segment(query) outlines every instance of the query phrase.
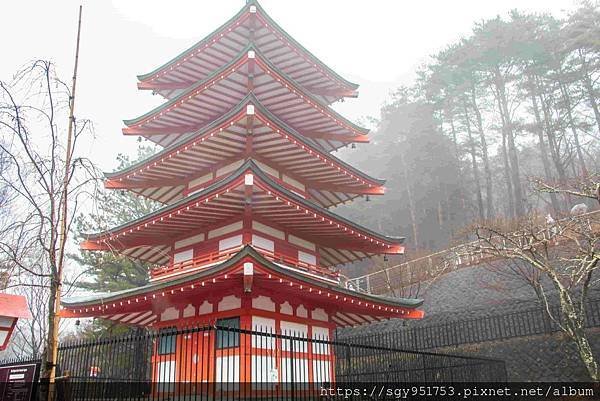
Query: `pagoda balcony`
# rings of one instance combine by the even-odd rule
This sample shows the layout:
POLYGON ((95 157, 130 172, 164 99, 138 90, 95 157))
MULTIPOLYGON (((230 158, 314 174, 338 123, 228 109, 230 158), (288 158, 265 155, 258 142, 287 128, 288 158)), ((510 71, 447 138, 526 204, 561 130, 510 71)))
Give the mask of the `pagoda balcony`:
MULTIPOLYGON (((156 281, 161 280, 189 273, 215 265, 224 262, 232 257, 240 251, 244 245, 209 253, 206 253, 192 259, 176 263, 172 263, 150 269, 150 281, 156 281)), ((254 249, 267 259, 285 268, 296 271, 310 276, 314 278, 338 284, 340 279, 340 273, 321 266, 310 264, 284 254, 272 251, 253 245, 254 249)))

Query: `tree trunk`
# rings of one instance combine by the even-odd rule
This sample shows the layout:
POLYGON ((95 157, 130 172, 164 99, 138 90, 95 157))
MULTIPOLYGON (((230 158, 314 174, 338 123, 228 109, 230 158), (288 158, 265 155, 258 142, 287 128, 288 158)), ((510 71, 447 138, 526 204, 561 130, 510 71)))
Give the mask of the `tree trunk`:
POLYGON ((504 170, 503 170, 505 181, 507 187, 508 205, 508 211, 507 215, 510 217, 515 217, 514 199, 513 190, 511 181, 510 176, 510 166, 507 154, 506 138, 506 134, 502 130, 502 158, 504 166, 504 170))
MULTIPOLYGON (((551 172, 550 163, 548 159, 548 152, 544 138, 543 125, 540 115, 538 103, 535 94, 535 88, 532 80, 530 80, 531 88, 531 97, 536 124, 536 129, 538 137, 538 144, 543 165, 546 180, 553 183, 554 179, 551 172)), ((554 213, 560 212, 560 206, 556 194, 551 192, 550 197, 554 213)))
MULTIPOLYGON (((550 112, 549 108, 543 96, 540 93, 539 97, 542 110, 544 117, 544 123, 547 139, 548 137, 548 145, 551 157, 557 173, 561 185, 565 185, 567 181, 567 177, 565 169, 560 156, 560 151, 553 128, 552 128, 550 112)), ((570 198, 568 194, 566 195, 567 205, 567 209, 570 205, 570 198)))
POLYGON ((589 73, 588 67, 588 63, 583 54, 581 50, 579 50, 580 57, 582 61, 582 65, 583 81, 585 89, 586 90, 588 99, 593 110, 598 130, 598 134, 600 134, 600 112, 599 108, 594 91, 592 80, 589 73))
POLYGON ((472 164, 475 186, 477 202, 479 219, 484 221, 484 210, 483 201, 480 183, 480 179, 476 156, 476 150, 475 145, 472 134, 469 115, 467 106, 465 101, 463 101, 463 104, 465 116, 466 129, 468 134, 469 146, 472 164))
POLYGON ((58 288, 58 281, 53 273, 50 283, 50 293, 48 303, 49 311, 47 321, 49 334, 46 336, 45 346, 43 354, 44 356, 41 368, 41 377, 46 380, 50 380, 50 375, 53 370, 53 354, 57 345, 55 342, 55 338, 50 334, 54 332, 57 323, 54 312, 52 313, 55 307, 57 290, 58 288))
POLYGON ((573 340, 575 343, 580 357, 585 366, 592 381, 596 382, 600 381, 600 374, 597 363, 593 354, 591 347, 582 327, 576 330, 576 334, 573 340))
POLYGON ((484 166, 485 179, 486 199, 487 219, 490 219, 494 217, 495 213, 493 201, 493 184, 492 173, 490 165, 487 143, 484 132, 483 125, 483 120, 480 111, 476 102, 475 89, 473 86, 471 92, 471 98, 472 106, 475 112, 477 129, 479 133, 480 143, 482 154, 482 158, 484 166))
POLYGON ((562 316, 566 333, 575 344, 580 358, 587 370, 591 380, 595 382, 600 381, 600 371, 583 327, 584 323, 584 318, 577 310, 568 292, 560 284, 558 277, 551 278, 554 282, 555 286, 558 290, 562 316))
POLYGON ((495 69, 495 83, 497 95, 497 99, 503 126, 503 142, 506 141, 508 157, 510 164, 509 176, 512 183, 512 189, 514 197, 514 212, 516 216, 522 216, 524 212, 523 196, 521 187, 519 166, 518 157, 510 115, 506 93, 505 82, 498 68, 495 69))
POLYGON ((581 170, 582 176, 588 176, 588 171, 585 162, 577 131, 572 113, 570 97, 568 90, 565 85, 561 82, 559 82, 560 89, 565 103, 566 112, 567 112, 568 123, 572 133, 576 148, 576 151, 581 170))
POLYGON ((413 237, 415 249, 416 251, 419 247, 419 243, 418 228, 416 220, 416 211, 409 180, 407 168, 404 157, 403 151, 400 150, 399 154, 405 181, 405 185, 408 199, 412 226, 413 232, 413 237))
POLYGON ((448 111, 448 118, 450 123, 452 139, 454 144, 455 152, 455 156, 457 163, 459 174, 459 185, 461 189, 460 195, 461 199, 461 207, 463 210, 466 208, 465 193, 464 189, 465 187, 463 178, 461 172, 461 161, 456 130, 454 123, 454 116, 448 111))

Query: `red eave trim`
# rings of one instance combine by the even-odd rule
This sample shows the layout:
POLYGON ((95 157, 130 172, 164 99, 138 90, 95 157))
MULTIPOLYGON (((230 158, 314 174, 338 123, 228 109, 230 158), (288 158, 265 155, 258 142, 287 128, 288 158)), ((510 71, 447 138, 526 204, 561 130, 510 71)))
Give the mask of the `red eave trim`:
MULTIPOLYGON (((171 100, 140 117, 130 120, 125 120, 125 124, 129 127, 123 129, 123 134, 135 134, 135 132, 143 133, 143 135, 162 134, 168 133, 169 129, 173 129, 177 132, 186 132, 187 127, 180 128, 175 127, 167 129, 163 128, 147 129, 141 126, 146 123, 150 122, 157 116, 166 113, 186 102, 200 93, 208 89, 218 81, 222 80, 231 73, 249 60, 248 52, 252 50, 255 52, 255 58, 252 59, 264 69, 269 74, 280 80, 293 92, 297 94, 301 99, 318 112, 325 115, 337 125, 355 134, 356 135, 335 135, 331 138, 343 142, 368 142, 365 134, 367 130, 359 128, 333 110, 313 97, 306 94, 303 88, 290 81, 284 76, 275 71, 276 67, 269 65, 262 55, 251 46, 249 46, 239 55, 239 59, 223 69, 222 73, 215 72, 211 78, 201 83, 196 83, 197 87, 192 88, 171 100), (138 129, 141 131, 136 131, 132 129, 138 129)), ((309 136, 309 134, 302 134, 309 136)))
MULTIPOLYGON (((155 91, 187 89, 195 84, 195 82, 187 81, 183 82, 163 83, 138 82, 137 86, 139 90, 151 90, 155 91)), ((358 97, 358 91, 346 89, 329 89, 309 87, 303 87, 303 89, 314 95, 339 97, 356 98, 358 97)))
MULTIPOLYGON (((285 289, 289 288, 295 291, 301 291, 314 297, 322 297, 324 302, 330 303, 343 302, 348 306, 348 310, 341 308, 340 312, 345 313, 381 316, 388 318, 420 319, 424 317, 424 312, 414 307, 390 304, 384 299, 370 298, 358 292, 343 292, 341 288, 332 287, 316 282, 305 281, 278 270, 273 270, 250 253, 238 258, 239 253, 231 259, 237 258, 230 266, 219 269, 211 274, 199 277, 181 277, 181 281, 171 284, 165 282, 164 287, 159 287, 134 294, 127 294, 122 297, 109 300, 102 299, 86 305, 65 305, 59 314, 63 317, 76 317, 110 315, 126 312, 133 313, 145 310, 144 304, 151 305, 155 296, 172 296, 176 294, 188 293, 194 289, 210 287, 215 281, 221 283, 217 279, 231 277, 241 270, 244 262, 253 262, 258 272, 262 274, 264 278, 280 282, 285 289)), ((243 285, 239 280, 234 284, 243 285)), ((222 263, 232 263, 226 261, 222 263)))
POLYGON ((202 125, 194 125, 192 126, 185 126, 167 127, 161 128, 159 132, 155 129, 142 128, 137 126, 131 127, 125 127, 121 130, 124 135, 153 135, 176 134, 182 134, 196 131, 202 128, 202 125))
MULTIPOLYGON (((197 131, 203 127, 199 125, 197 126, 181 126, 160 128, 160 130, 150 128, 134 127, 126 127, 121 130, 124 135, 141 135, 146 136, 153 135, 176 134, 182 134, 197 131)), ((309 132, 302 134, 308 138, 317 139, 332 140, 342 142, 369 143, 370 141, 368 135, 350 135, 338 134, 316 133, 309 132)))
MULTIPOLYGON (((216 186, 200 196, 194 197, 178 204, 176 208, 169 208, 165 211, 150 215, 136 222, 132 222, 118 228, 113 232, 108 232, 94 239, 88 240, 95 242, 100 249, 110 249, 110 245, 104 242, 119 241, 119 236, 125 236, 129 232, 137 231, 157 222, 170 219, 170 215, 176 214, 182 210, 187 210, 191 207, 198 207, 230 189, 240 185, 244 182, 245 174, 252 173, 256 179, 253 184, 261 188, 266 192, 282 198, 290 205, 314 215, 330 224, 335 224, 342 229, 349 235, 355 235, 364 240, 388 248, 374 253, 401 254, 404 250, 404 246, 395 242, 390 242, 383 238, 378 238, 349 222, 341 221, 334 216, 323 215, 318 209, 312 208, 294 200, 293 193, 289 197, 274 186, 264 182, 259 175, 263 175, 270 180, 268 176, 257 167, 256 171, 247 165, 233 174, 230 182, 220 187, 215 182, 216 186)), ((135 245, 149 245, 151 242, 145 242, 135 245)), ((85 240, 82 246, 91 247, 85 240)), ((253 162, 247 162, 251 165, 256 166, 253 162)))
POLYGON ((370 242, 374 242, 381 243, 389 247, 384 252, 380 252, 380 254, 403 254, 405 247, 401 244, 393 244, 383 240, 374 238, 371 234, 361 231, 358 229, 338 220, 326 217, 317 212, 308 209, 303 205, 298 203, 293 200, 289 199, 286 195, 274 188, 260 181, 255 181, 255 185, 262 188, 265 191, 276 195, 284 199, 291 205, 317 215, 319 217, 324 221, 328 221, 341 227, 346 227, 348 230, 348 234, 353 235, 357 235, 365 240, 370 240, 370 242))
POLYGON ((178 67, 188 58, 192 57, 210 47, 221 37, 254 14, 265 29, 269 30, 294 52, 314 67, 329 80, 341 88, 330 91, 323 91, 319 92, 316 88, 306 88, 313 94, 326 96, 357 97, 357 85, 343 78, 297 42, 294 46, 295 40, 283 29, 274 22, 270 23, 271 18, 257 3, 253 2, 248 4, 227 22, 197 43, 152 72, 138 76, 139 81, 138 88, 143 90, 180 89, 182 84, 174 84, 170 88, 168 84, 153 82, 158 79, 167 76, 171 70, 178 67), (258 6, 255 14, 250 13, 251 5, 258 6))
MULTIPOLYGON (((254 116, 264 124, 269 126, 279 135, 292 143, 322 160, 326 164, 334 164, 339 169, 370 188, 366 188, 357 193, 363 194, 378 195, 385 193, 385 188, 376 180, 369 177, 361 176, 341 164, 328 153, 317 148, 308 143, 297 142, 289 132, 287 128, 274 121, 261 111, 262 105, 255 99, 243 102, 239 104, 240 111, 213 128, 200 135, 195 136, 183 142, 166 153, 161 153, 156 156, 151 156, 146 162, 141 164, 133 171, 128 170, 111 176, 105 183, 106 188, 124 189, 133 188, 140 183, 127 183, 129 178, 150 169, 153 164, 160 163, 194 146, 202 146, 202 142, 215 135, 224 129, 229 127, 231 123, 247 116, 245 106, 252 104, 257 105, 254 116)), ((355 142, 368 142, 369 138, 365 134, 348 138, 355 142)), ((144 128, 124 128, 124 133, 127 129, 127 134, 140 134, 144 128)), ((311 137, 319 136, 324 139, 338 139, 340 135, 315 134, 311 137)), ((331 191, 331 187, 308 186, 312 188, 331 191)), ((298 133, 297 136, 307 136, 298 133)))
POLYGON ((111 248, 105 245, 104 245, 97 241, 91 240, 83 240, 85 241, 81 241, 79 245, 81 250, 88 250, 92 251, 99 250, 108 250, 111 248))

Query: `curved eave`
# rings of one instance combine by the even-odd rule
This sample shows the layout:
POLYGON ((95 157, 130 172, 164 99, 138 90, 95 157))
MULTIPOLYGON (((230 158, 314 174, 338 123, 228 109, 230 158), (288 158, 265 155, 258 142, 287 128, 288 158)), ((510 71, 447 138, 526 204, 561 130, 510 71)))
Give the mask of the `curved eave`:
POLYGON ((260 61, 286 81, 288 85, 294 87, 297 91, 324 110, 329 114, 331 118, 336 119, 349 126, 360 135, 365 135, 369 133, 368 129, 357 125, 335 111, 311 94, 304 91, 301 86, 271 63, 253 46, 249 45, 244 48, 236 58, 229 63, 213 73, 205 79, 198 82, 187 89, 182 93, 150 111, 138 117, 131 119, 123 120, 124 124, 130 127, 137 125, 160 113, 181 101, 203 86, 207 86, 222 75, 228 75, 231 68, 246 61, 247 57, 248 51, 254 51, 256 56, 256 60, 260 59, 260 61))
POLYGON ((326 70, 341 83, 349 89, 354 90, 358 89, 359 85, 351 82, 342 77, 332 69, 329 67, 308 50, 305 48, 290 35, 273 20, 264 10, 256 0, 250 0, 249 3, 256 5, 257 9, 266 20, 270 24, 275 28, 295 47, 307 54, 311 58, 319 65, 326 70))
POLYGON ((62 305, 71 309, 82 307, 89 307, 101 304, 105 304, 132 297, 138 296, 179 286, 198 280, 209 278, 227 273, 229 269, 236 267, 245 258, 250 257, 262 267, 275 274, 289 277, 307 284, 347 296, 392 307, 398 307, 410 309, 415 309, 423 304, 423 300, 419 299, 391 298, 359 292, 312 278, 306 275, 282 267, 265 258, 251 246, 247 245, 229 259, 221 263, 193 273, 170 280, 154 282, 144 286, 112 293, 93 296, 68 298, 61 301, 62 305))
POLYGON ((337 80, 339 84, 350 90, 357 90, 359 85, 351 82, 342 77, 300 44, 274 21, 255 0, 250 0, 242 9, 226 22, 203 39, 181 53, 166 63, 160 66, 154 70, 148 73, 136 76, 140 82, 151 80, 154 75, 161 73, 165 70, 172 67, 181 59, 205 45, 212 42, 213 38, 220 33, 225 31, 244 15, 248 13, 251 5, 256 6, 257 10, 265 20, 284 36, 289 43, 305 54, 328 73, 332 77, 337 80))
POLYGON ((320 150, 308 139, 274 115, 265 107, 260 102, 253 94, 249 94, 234 108, 217 120, 205 126, 188 139, 176 143, 151 156, 149 159, 143 160, 117 172, 104 173, 105 177, 111 179, 118 179, 143 169, 162 159, 169 157, 169 155, 188 147, 198 140, 202 137, 208 135, 234 118, 244 111, 244 107, 250 104, 254 105, 257 111, 262 114, 299 142, 317 154, 332 161, 340 166, 374 185, 381 186, 385 185, 385 180, 372 177, 357 169, 342 160, 331 154, 320 150))
POLYGON ((188 146, 203 136, 212 132, 222 126, 240 113, 250 100, 254 99, 256 101, 254 96, 252 94, 248 94, 237 106, 217 120, 213 121, 194 133, 193 136, 183 141, 177 142, 169 146, 164 148, 147 159, 139 161, 119 171, 113 172, 105 172, 104 177, 112 179, 121 177, 141 169, 148 165, 149 165, 160 159, 167 157, 171 153, 188 146))
POLYGON ((250 10, 248 5, 246 5, 232 17, 227 21, 204 38, 179 54, 169 61, 148 73, 137 75, 138 80, 142 82, 152 78, 152 76, 158 74, 171 67, 187 55, 194 52, 199 48, 208 43, 211 42, 213 37, 221 32, 225 31, 239 19, 250 10))
MULTIPOLYGON (((305 209, 313 211, 329 219, 337 221, 351 228, 356 232, 360 232, 369 236, 390 246, 400 247, 404 241, 405 237, 397 237, 385 236, 365 227, 359 225, 322 207, 310 202, 281 186, 275 182, 255 164, 252 160, 248 160, 229 176, 188 197, 162 208, 147 215, 112 229, 100 233, 84 235, 85 241, 81 244, 81 248, 91 250, 98 249, 98 245, 94 242, 101 239, 127 230, 139 225, 150 223, 152 219, 187 206, 194 204, 199 200, 215 193, 219 193, 223 191, 227 185, 241 179, 246 172, 250 171, 254 174, 268 186, 275 189, 284 197, 298 204, 302 205, 305 209)), ((399 253, 398 249, 389 253, 399 253)))
POLYGON ((333 220, 336 220, 348 226, 353 227, 356 231, 360 231, 378 239, 387 242, 391 244, 400 245, 404 243, 405 237, 400 237, 386 236, 378 233, 368 228, 359 225, 351 221, 324 208, 310 202, 298 195, 280 186, 275 182, 257 166, 251 161, 249 161, 255 174, 269 186, 277 188, 283 196, 293 201, 303 205, 307 209, 312 209, 325 216, 333 220))
POLYGON ((186 97, 192 92, 216 79, 218 77, 223 74, 237 64, 245 60, 248 51, 252 49, 252 46, 246 46, 239 54, 239 55, 227 64, 215 71, 204 79, 199 81, 185 90, 177 96, 158 106, 144 114, 135 118, 123 120, 123 123, 129 127, 140 123, 152 116, 171 106, 172 106, 186 97))

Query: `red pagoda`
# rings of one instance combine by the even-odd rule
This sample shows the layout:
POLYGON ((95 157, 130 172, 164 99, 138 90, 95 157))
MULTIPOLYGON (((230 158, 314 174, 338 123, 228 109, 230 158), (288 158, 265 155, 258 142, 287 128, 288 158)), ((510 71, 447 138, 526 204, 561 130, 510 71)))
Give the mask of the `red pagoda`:
MULTIPOLYGON (((293 39, 269 17, 256 1, 249 1, 234 17, 195 45, 151 73, 139 76, 138 88, 158 93, 167 99, 163 105, 135 119, 125 121, 124 135, 139 135, 165 148, 159 153, 124 170, 106 175, 106 188, 128 190, 164 204, 159 210, 123 225, 87 237, 80 248, 92 251, 112 251, 155 264, 148 285, 124 291, 63 300, 62 317, 97 317, 125 324, 157 328, 188 327, 193 324, 217 324, 281 333, 288 331, 307 338, 329 338, 335 328, 354 326, 391 318, 416 319, 422 318, 421 300, 378 297, 346 287, 337 267, 375 255, 403 253, 403 238, 383 236, 333 213, 329 208, 361 196, 384 194, 383 181, 371 177, 333 156, 331 151, 359 142, 368 142, 367 132, 334 111, 329 105, 346 97, 357 97, 357 85, 344 80, 293 39)), ((243 382, 251 377, 237 377, 243 382)))

